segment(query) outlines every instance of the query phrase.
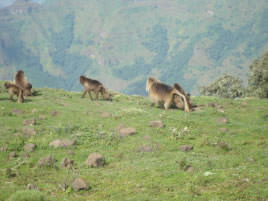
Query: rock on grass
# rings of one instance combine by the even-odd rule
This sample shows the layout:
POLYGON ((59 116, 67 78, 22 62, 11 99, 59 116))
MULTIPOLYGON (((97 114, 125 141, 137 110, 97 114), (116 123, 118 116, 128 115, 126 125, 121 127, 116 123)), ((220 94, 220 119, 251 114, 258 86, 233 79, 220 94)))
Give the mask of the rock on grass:
POLYGON ((97 153, 93 153, 89 155, 88 158, 85 163, 87 165, 85 166, 94 167, 99 167, 104 166, 105 162, 104 156, 101 154, 97 153))
POLYGON ((76 144, 76 141, 74 140, 64 139, 62 140, 58 139, 56 140, 55 140, 51 142, 50 142, 49 146, 51 146, 55 148, 64 147, 68 147, 72 146, 76 144))
POLYGON ((124 137, 134 135, 136 134, 136 128, 134 128, 128 127, 130 128, 123 128, 119 130, 120 136, 120 137, 124 137))
POLYGON ((26 125, 32 126, 36 124, 36 120, 34 119, 26 119, 28 120, 24 120, 23 124, 26 125))
POLYGON ((187 152, 193 150, 193 146, 191 145, 183 145, 179 147, 180 150, 184 152, 187 152))
POLYGON ((89 188, 88 184, 82 179, 80 178, 75 179, 72 183, 72 188, 77 191, 82 190, 88 190, 89 188))
POLYGON ((163 122, 161 120, 157 120, 155 121, 151 121, 149 124, 149 126, 156 128, 163 128, 164 126, 163 122))
POLYGON ((36 146, 35 144, 31 143, 27 144, 24 146, 24 151, 29 152, 33 152, 35 150, 36 146))
POLYGON ((55 165, 56 161, 57 160, 50 155, 48 155, 48 156, 40 158, 38 162, 38 166, 41 167, 53 167, 55 165))

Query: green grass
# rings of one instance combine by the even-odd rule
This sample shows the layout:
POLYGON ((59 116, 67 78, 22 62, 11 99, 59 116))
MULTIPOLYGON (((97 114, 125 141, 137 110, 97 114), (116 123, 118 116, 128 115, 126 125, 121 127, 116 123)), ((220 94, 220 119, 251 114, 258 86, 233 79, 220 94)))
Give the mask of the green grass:
POLYGON ((3 89, 0 95, 0 147, 7 147, 7 152, 0 152, 0 200, 19 200, 11 198, 19 192, 27 196, 35 192, 25 191, 30 183, 36 185, 39 190, 36 194, 41 192, 44 199, 61 201, 66 200, 80 201, 91 200, 136 201, 157 200, 161 201, 172 200, 263 200, 267 199, 268 163, 267 153, 268 147, 268 101, 259 99, 238 99, 234 100, 209 97, 197 97, 192 99, 195 104, 207 104, 212 102, 220 105, 225 109, 223 114, 213 107, 205 107, 201 111, 189 113, 173 109, 168 111, 150 106, 150 102, 146 97, 117 95, 113 102, 105 101, 90 101, 88 97, 81 100, 81 93, 52 89, 38 89, 39 96, 27 97, 24 104, 18 104, 7 99, 8 95, 3 89), (86 168, 85 161, 91 152, 97 152, 104 155, 106 164, 103 168, 86 168), (33 126, 37 134, 31 137, 23 135, 20 130, 23 126, 23 120, 35 118, 38 123, 33 126), (77 145, 70 148, 49 148, 49 143, 56 139, 73 139, 77 140, 77 145), (75 191, 70 187, 73 180, 78 177, 83 178, 90 186, 89 191, 75 191), (116 126, 121 125, 137 128, 137 134, 129 137, 120 138, 116 126), (49 154, 57 159, 56 166, 39 168, 36 161, 49 154), (30 154, 30 158, 24 158, 23 146, 30 142, 37 145, 36 150, 30 154), (70 170, 61 167, 60 163, 64 156, 74 160, 74 168, 70 170), (158 129, 149 127, 149 121, 161 119, 166 127, 158 129), (182 145, 193 145, 194 149, 189 152, 183 152, 178 149, 182 145), (146 145, 153 146, 153 152, 140 152, 139 148, 146 145), (19 157, 12 159, 8 159, 8 154, 15 150, 19 157), (217 123, 217 119, 223 117, 227 118, 227 124, 217 123), (191 165, 194 169, 191 173, 183 170, 187 165, 191 165), (17 115, 12 112, 15 108, 24 111, 24 114, 17 115), (105 118, 101 116, 103 112, 109 112, 111 116, 105 118), (11 176, 6 172, 9 167, 15 176, 11 176), (53 110, 60 112, 55 116, 50 115, 53 110), (64 184, 68 187, 64 191, 59 186, 64 184), (208 176, 204 176, 205 171, 214 173, 208 176), (47 117, 43 120, 39 119, 40 114, 47 117), (75 155, 67 154, 71 149, 75 155), (37 112, 31 113, 35 107, 37 112), (226 128, 227 132, 220 129, 226 128))

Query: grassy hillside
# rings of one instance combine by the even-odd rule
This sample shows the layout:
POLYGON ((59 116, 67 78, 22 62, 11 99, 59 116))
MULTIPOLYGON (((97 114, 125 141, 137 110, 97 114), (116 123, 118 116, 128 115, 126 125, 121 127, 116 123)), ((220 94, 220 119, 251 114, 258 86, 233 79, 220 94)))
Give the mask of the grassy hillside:
POLYGON ((268 101, 256 99, 238 99, 234 100, 205 97, 193 98, 193 102, 203 106, 197 112, 187 113, 180 110, 172 109, 168 111, 158 108, 151 107, 148 99, 140 96, 115 95, 114 101, 91 101, 87 98, 81 99, 81 93, 52 89, 37 89, 37 96, 26 98, 25 104, 20 104, 7 100, 8 95, 3 89, 0 96, 0 200, 6 200, 11 196, 23 196, 15 191, 26 190, 29 183, 35 186, 38 190, 23 191, 24 196, 33 197, 41 191, 48 200, 73 200, 77 201, 92 200, 100 201, 109 200, 119 201, 172 200, 255 200, 264 201, 268 196, 267 189, 268 161, 267 157, 268 137, 267 115, 268 107, 268 101), (96 151, 105 157, 105 166, 97 168, 90 168, 85 165, 88 155, 96 151), (75 145, 64 148, 54 148, 48 145, 56 139, 69 139, 77 141, 75 145), (81 178, 90 185, 90 190, 75 191, 71 186, 75 178, 81 178), (39 159, 50 154, 58 161, 47 167, 40 167, 38 163, 39 159), (119 126, 136 128, 136 134, 125 137, 119 136, 119 126), (73 159, 74 163, 70 170, 60 166, 63 158, 73 159), (161 119, 165 126, 161 128, 150 127, 148 122, 161 119), (24 150, 24 146, 29 143, 37 145, 36 149, 28 154, 24 150), (181 145, 193 146, 193 150, 187 151, 182 151, 181 145), (35 119, 35 125, 24 125, 28 119, 35 119), (11 155, 15 151, 17 156, 11 155))
POLYGON ((99 79, 114 90, 120 91, 130 94, 145 94, 144 85, 147 76, 152 75, 168 83, 179 82, 188 91, 197 94, 200 86, 210 83, 225 72, 231 73, 247 81, 249 66, 255 58, 259 56, 268 48, 267 33, 267 4, 266 0, 244 2, 240 1, 204 0, 197 2, 181 0, 116 0, 112 1, 96 0, 87 1, 81 0, 46 0, 42 5, 23 0, 18 0, 11 6, 0 10, 0 79, 11 79, 16 70, 23 69, 35 85, 40 87, 63 88, 69 90, 80 90, 77 78, 82 74, 99 79))

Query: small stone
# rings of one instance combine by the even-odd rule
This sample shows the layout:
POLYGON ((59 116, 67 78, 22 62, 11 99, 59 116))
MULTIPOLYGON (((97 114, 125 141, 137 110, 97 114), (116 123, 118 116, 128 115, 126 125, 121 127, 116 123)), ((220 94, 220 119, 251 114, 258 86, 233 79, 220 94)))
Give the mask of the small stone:
POLYGON ((52 111, 51 112, 51 116, 55 116, 59 115, 59 112, 55 110, 54 110, 52 111))
POLYGON ((119 130, 120 136, 120 137, 124 137, 134 135, 136 134, 136 128, 134 128, 128 127, 130 128, 123 128, 119 130))
POLYGON ((102 118, 107 118, 113 116, 111 114, 107 112, 103 112, 101 115, 102 118))
POLYGON ((32 190, 38 190, 38 187, 36 185, 32 184, 28 184, 27 187, 27 189, 32 190))
POLYGON ((182 145, 182 147, 181 145, 179 149, 184 152, 187 152, 193 150, 193 146, 191 145, 182 145))
POLYGON ((48 156, 40 158, 38 162, 38 166, 41 167, 50 167, 54 166, 55 162, 56 164, 56 159, 54 158, 50 155, 48 155, 48 156))
POLYGON ((226 124, 228 120, 226 118, 222 117, 217 119, 217 123, 224 124, 226 124))
POLYGON ((31 143, 27 144, 24 146, 24 151, 29 152, 33 152, 35 150, 36 146, 35 144, 31 143))
POLYGON ((9 159, 13 159, 13 158, 17 157, 17 155, 15 151, 11 152, 10 152, 8 157, 9 159))
POLYGON ((95 167, 99 167, 104 166, 105 161, 104 156, 98 153, 93 153, 89 155, 88 158, 85 163, 87 165, 85 166, 95 167))
POLYGON ((72 188, 77 191, 82 190, 87 190, 89 189, 88 184, 83 180, 84 179, 79 178, 75 179, 72 183, 72 188))
POLYGON ((38 112, 38 111, 35 107, 32 111, 33 114, 38 112))
POLYGON ((157 120, 155 121, 151 121, 149 124, 149 126, 156 128, 163 128, 164 126, 163 122, 161 120, 157 120))
POLYGON ((22 133, 28 136, 32 136, 36 135, 36 132, 34 128, 24 128, 26 127, 20 129, 22 133))
POLYGON ((53 147, 55 148, 64 147, 68 147, 72 146, 76 144, 76 141, 74 140, 65 139, 61 140, 58 139, 53 141, 48 145, 53 147))
POLYGON ((64 158, 61 163, 61 166, 64 168, 71 169, 73 166, 74 162, 75 161, 67 158, 64 158))

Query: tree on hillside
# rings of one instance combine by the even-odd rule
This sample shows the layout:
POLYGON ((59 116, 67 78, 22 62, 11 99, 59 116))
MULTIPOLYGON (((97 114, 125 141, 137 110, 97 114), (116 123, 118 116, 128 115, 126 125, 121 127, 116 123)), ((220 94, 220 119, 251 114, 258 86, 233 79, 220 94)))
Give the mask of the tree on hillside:
POLYGON ((250 66, 250 76, 248 86, 248 95, 252 96, 256 96, 262 98, 268 98, 268 50, 260 59, 256 59, 250 66))

